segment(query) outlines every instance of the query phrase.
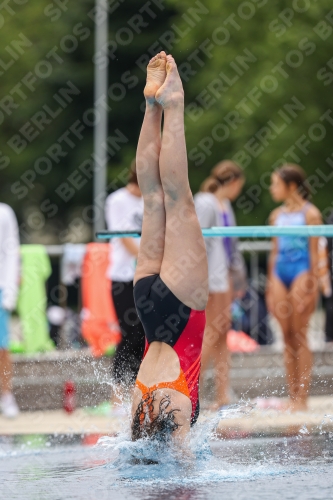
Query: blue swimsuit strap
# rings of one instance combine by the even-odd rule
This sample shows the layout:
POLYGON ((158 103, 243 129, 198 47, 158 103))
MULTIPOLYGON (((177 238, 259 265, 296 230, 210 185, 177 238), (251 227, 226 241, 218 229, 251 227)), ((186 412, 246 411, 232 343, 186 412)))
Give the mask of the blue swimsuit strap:
POLYGON ((286 206, 284 205, 281 206, 281 211, 286 214, 300 213, 304 213, 305 216, 307 212, 311 205, 312 204, 308 201, 307 200, 303 206, 302 206, 300 210, 296 210, 296 211, 289 212, 286 210, 286 206))

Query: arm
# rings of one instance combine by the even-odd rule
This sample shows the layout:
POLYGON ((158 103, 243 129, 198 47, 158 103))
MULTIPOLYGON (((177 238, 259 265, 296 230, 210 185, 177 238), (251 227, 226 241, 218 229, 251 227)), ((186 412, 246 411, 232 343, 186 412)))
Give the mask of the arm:
MULTIPOLYGON (((318 259, 319 254, 318 249, 319 241, 319 237, 310 237, 309 240, 310 268, 308 274, 308 279, 306 283, 306 289, 307 293, 304 297, 302 303, 299 304, 298 308, 298 312, 301 313, 313 302, 313 296, 318 294, 319 284, 319 270, 318 266, 319 258, 318 259)), ((306 219, 307 225, 318 225, 322 224, 322 217, 320 212, 315 206, 311 206, 306 214, 306 219)))
MULTIPOLYGON (((269 256, 268 263, 268 273, 267 271, 268 278, 269 283, 270 281, 274 270, 278 249, 278 245, 277 238, 275 237, 273 238, 272 239, 272 249, 269 256)), ((269 225, 275 225, 275 222, 279 212, 279 209, 275 209, 271 214, 269 218, 269 225)))
MULTIPOLYGON (((310 264, 310 277, 318 279, 318 249, 319 237, 310 237, 309 240, 310 264)), ((308 225, 319 225, 323 224, 321 213, 319 211, 316 207, 312 206, 307 212, 306 217, 306 221, 308 225)))
MULTIPOLYGON (((247 275, 247 270, 244 258, 242 254, 239 249, 239 242, 238 238, 231 238, 232 251, 231 258, 230 267, 232 278, 233 290, 235 298, 239 297, 239 298, 243 297, 246 291, 248 286, 247 275)), ((235 226, 237 225, 235 215, 231 203, 229 203, 230 220, 232 225, 235 226)))
POLYGON ((267 275, 269 280, 271 279, 275 265, 277 254, 277 238, 272 238, 272 248, 269 257, 268 262, 268 266, 267 275))
POLYGON ((277 254, 277 238, 272 238, 272 249, 269 256, 268 263, 266 286, 265 298, 268 311, 273 314, 274 310, 274 300, 272 294, 272 278, 274 270, 277 254))
MULTIPOLYGON (((278 248, 277 238, 272 238, 272 249, 269 256, 268 263, 267 275, 266 288, 266 303, 268 311, 273 314, 274 308, 272 293, 272 278, 276 261, 277 254, 278 248)), ((271 214, 269 220, 269 224, 274 226, 279 209, 275 209, 271 214)))
MULTIPOLYGON (((318 281, 319 272, 318 267, 318 261, 319 251, 318 253, 319 245, 319 237, 310 237, 309 240, 310 264, 310 276, 318 281)), ((319 225, 323 224, 322 217, 320 211, 316 207, 312 206, 308 211, 306 215, 306 221, 308 225, 319 225)))
POLYGON ((137 242, 136 242, 134 238, 121 238, 120 240, 129 253, 133 255, 136 259, 138 256, 139 250, 139 246, 137 242))

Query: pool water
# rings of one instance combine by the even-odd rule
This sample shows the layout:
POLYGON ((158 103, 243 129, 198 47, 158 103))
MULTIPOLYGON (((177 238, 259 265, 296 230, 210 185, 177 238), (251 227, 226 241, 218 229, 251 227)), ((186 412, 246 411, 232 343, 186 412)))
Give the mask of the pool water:
POLYGON ((0 499, 48 500, 79 499, 83 500, 168 499, 200 500, 205 499, 297 499, 308 500, 333 498, 333 437, 328 434, 319 436, 300 435, 290 438, 251 438, 240 440, 215 440, 193 443, 192 454, 184 456, 165 446, 156 447, 144 442, 133 443, 124 435, 100 438, 96 445, 91 446, 87 437, 74 436, 70 439, 65 436, 21 436, 0 438, 0 499))

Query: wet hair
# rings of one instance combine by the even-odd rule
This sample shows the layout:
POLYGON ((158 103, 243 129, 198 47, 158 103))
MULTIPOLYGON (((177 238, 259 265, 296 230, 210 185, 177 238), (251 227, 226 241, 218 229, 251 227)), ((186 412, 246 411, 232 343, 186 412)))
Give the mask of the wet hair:
POLYGON ((214 193, 220 186, 228 184, 238 179, 244 178, 244 173, 242 169, 239 165, 234 162, 230 160, 225 160, 220 162, 212 169, 209 177, 201 184, 200 191, 205 192, 209 192, 214 193))
POLYGON ((137 174, 136 167, 136 161, 137 160, 133 159, 130 165, 130 168, 128 178, 128 183, 138 184, 137 174))
POLYGON ((310 191, 309 186, 306 179, 306 175, 303 169, 299 165, 293 164, 286 164, 274 171, 285 183, 288 187, 292 183, 296 184, 298 193, 302 196, 303 199, 310 199, 310 191))
POLYGON ((178 409, 169 409, 171 404, 170 397, 166 396, 162 398, 159 404, 159 410, 157 416, 152 418, 151 417, 154 411, 154 404, 156 401, 154 391, 151 395, 150 393, 143 395, 141 400, 134 415, 131 428, 132 440, 135 441, 139 439, 150 439, 162 442, 167 442, 170 438, 171 434, 181 426, 175 420, 176 416, 175 413, 181 411, 178 409))

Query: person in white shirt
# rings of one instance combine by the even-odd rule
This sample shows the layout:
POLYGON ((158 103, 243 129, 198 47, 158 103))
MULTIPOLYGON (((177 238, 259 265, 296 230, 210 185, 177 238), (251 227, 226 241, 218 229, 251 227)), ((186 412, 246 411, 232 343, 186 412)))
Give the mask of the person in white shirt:
MULTIPOLYGON (((113 238, 110 247, 110 265, 108 271, 108 275, 112 283, 112 296, 122 335, 122 339, 117 347, 113 365, 113 381, 115 385, 112 400, 115 413, 122 413, 121 407, 124 387, 129 387, 134 384, 144 352, 145 337, 143 328, 136 311, 133 295, 133 281, 139 249, 140 238, 113 238)), ((119 189, 107 197, 105 209, 105 213, 108 230, 113 231, 141 231, 143 216, 143 201, 136 174, 135 160, 131 165, 128 184, 123 188, 119 189)))
MULTIPOLYGON (((204 374, 211 361, 215 369, 216 402, 211 409, 218 409, 230 403, 229 376, 229 354, 227 346, 227 333, 231 326, 231 306, 234 295, 241 296, 245 293, 247 285, 247 278, 244 260, 237 248, 237 238, 205 238, 208 261, 209 287, 209 297, 206 312, 207 320, 202 353, 202 374, 204 374)), ((197 193, 194 198, 197 215, 202 228, 237 225, 231 204, 239 195, 244 183, 244 175, 242 169, 236 164, 229 160, 224 160, 216 165, 212 170, 210 175, 201 186, 201 192, 197 193)))
POLYGON ((12 366, 9 351, 9 320, 10 312, 15 308, 18 290, 19 278, 19 234, 17 221, 13 210, 6 204, 0 202, 0 375, 1 391, 0 408, 4 417, 13 418, 18 415, 19 410, 12 392, 12 366))

